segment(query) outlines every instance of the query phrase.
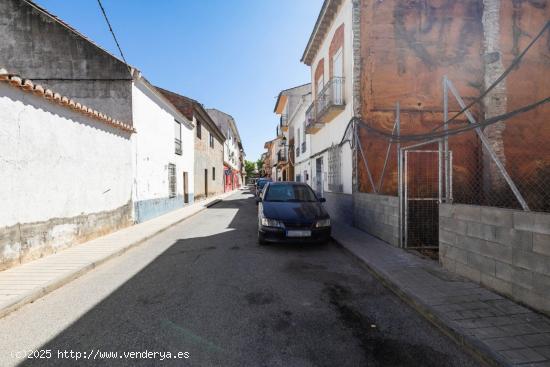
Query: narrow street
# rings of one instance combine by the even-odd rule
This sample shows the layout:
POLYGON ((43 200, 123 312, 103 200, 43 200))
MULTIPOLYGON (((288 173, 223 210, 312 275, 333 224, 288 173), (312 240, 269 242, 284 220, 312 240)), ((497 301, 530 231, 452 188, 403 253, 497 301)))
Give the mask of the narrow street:
POLYGON ((364 269, 335 244, 302 246, 276 245, 261 247, 256 243, 256 206, 249 192, 239 192, 215 206, 200 213, 37 301, 0 320, 1 366, 18 363, 11 357, 15 351, 34 349, 52 351, 54 358, 19 360, 24 365, 114 364, 112 360, 58 359, 58 351, 89 352, 169 351, 189 353, 189 359, 156 360, 120 358, 116 365, 142 365, 163 364, 203 366, 474 366, 478 363, 386 289, 364 269))

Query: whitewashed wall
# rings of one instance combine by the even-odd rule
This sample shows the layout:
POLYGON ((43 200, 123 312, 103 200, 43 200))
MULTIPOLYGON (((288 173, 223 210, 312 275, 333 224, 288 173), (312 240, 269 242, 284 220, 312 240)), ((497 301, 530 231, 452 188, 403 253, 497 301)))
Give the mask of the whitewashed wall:
MULTIPOLYGON (((330 80, 329 71, 329 47, 336 29, 342 24, 344 24, 344 31, 343 60, 345 84, 344 87, 344 96, 346 104, 345 109, 331 121, 323 126, 321 130, 311 136, 311 143, 312 145, 311 156, 329 147, 333 144, 338 144, 341 140, 348 124, 353 115, 353 54, 352 13, 352 4, 351 0, 345 0, 338 10, 338 12, 327 33, 320 48, 311 65, 311 75, 312 85, 315 85, 314 75, 318 62, 324 58, 324 78, 325 84, 330 80)), ((351 194, 352 190, 352 153, 347 144, 342 150, 342 180, 344 193, 351 194)), ((327 172, 328 166, 328 154, 323 154, 324 171, 327 172)), ((328 182, 324 181, 325 190, 328 190, 328 182)), ((314 87, 313 93, 317 93, 314 87)))
POLYGON ((0 84, 0 269, 29 260, 127 225, 131 222, 131 204, 132 174, 130 133, 113 128, 82 114, 13 87, 6 83, 0 84))
POLYGON ((180 115, 163 99, 156 94, 150 85, 138 79, 133 85, 132 90, 134 128, 138 130, 133 139, 133 161, 135 174, 133 195, 134 201, 134 217, 136 222, 141 222, 184 206, 184 199, 183 172, 188 172, 188 181, 189 203, 193 203, 194 183, 194 129, 185 125, 187 120, 180 115), (171 162, 176 165, 176 177, 177 197, 169 198, 169 180, 168 166, 171 162), (175 133, 174 124, 175 118, 182 123, 182 155, 175 154, 175 133))

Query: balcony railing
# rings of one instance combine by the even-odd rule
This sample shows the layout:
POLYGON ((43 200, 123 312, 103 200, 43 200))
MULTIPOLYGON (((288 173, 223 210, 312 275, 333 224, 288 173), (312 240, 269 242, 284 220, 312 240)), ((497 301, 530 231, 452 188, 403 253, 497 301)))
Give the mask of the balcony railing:
POLYGON ((281 130, 286 132, 288 129, 288 121, 287 116, 286 114, 282 114, 280 118, 280 124, 281 130))
POLYGON ((333 77, 323 88, 317 97, 318 105, 317 109, 318 117, 322 119, 330 110, 334 108, 341 109, 345 106, 344 97, 344 77, 333 77))
POLYGON ((182 146, 181 141, 182 140, 175 138, 175 154, 181 155, 182 153, 182 146))
POLYGON ((330 122, 333 118, 343 110, 345 106, 344 93, 344 77, 333 77, 323 88, 317 95, 317 98, 312 103, 306 112, 306 131, 309 133, 316 133, 322 126, 322 124, 330 122))
POLYGON ((322 125, 317 123, 317 105, 316 101, 313 101, 306 111, 306 132, 309 133, 313 133, 319 130, 322 126, 322 125))
POLYGON ((285 150, 279 150, 277 154, 277 161, 278 163, 282 163, 287 161, 287 155, 285 150))
POLYGON ((277 137, 281 137, 283 136, 283 132, 281 126, 279 125, 277 125, 276 130, 276 135, 277 137))

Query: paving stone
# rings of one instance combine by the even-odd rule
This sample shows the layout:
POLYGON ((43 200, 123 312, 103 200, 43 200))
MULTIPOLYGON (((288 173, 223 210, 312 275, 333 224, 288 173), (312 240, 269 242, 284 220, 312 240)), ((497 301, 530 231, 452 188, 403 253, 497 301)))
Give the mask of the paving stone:
MULTIPOLYGON (((499 354, 510 365, 518 364, 543 365, 549 361, 546 348, 550 346, 550 318, 535 312, 460 276, 446 272, 438 263, 425 260, 384 243, 350 227, 337 226, 333 230, 337 241, 364 261, 373 269, 403 291, 406 297, 414 296, 413 300, 434 313, 430 316, 465 337, 485 343, 492 353, 499 354)), ((499 282, 511 288, 528 290, 512 283, 526 283, 521 274, 512 264, 514 254, 526 248, 514 245, 506 246, 481 239, 458 236, 456 247, 469 252, 487 251, 499 261, 495 263, 495 278, 483 273, 481 280, 499 282)), ((455 261, 458 271, 465 273, 477 270, 455 261)), ((519 228, 513 234, 517 238, 524 236, 519 228)), ((530 293, 520 294, 527 297, 530 293)))
POLYGON ((547 347, 534 348, 536 352, 537 352, 544 356, 548 359, 550 360, 550 346, 545 346, 547 347))
POLYGON ((514 336, 527 335, 531 334, 544 335, 542 334, 537 334, 539 333, 537 329, 532 326, 528 324, 515 324, 513 325, 508 325, 500 326, 500 328, 504 330, 507 334, 507 335, 514 336))
POLYGON ((501 337, 497 338, 486 339, 482 341, 492 349, 499 351, 515 349, 520 349, 528 347, 523 344, 520 340, 514 337, 501 337))
POLYGON ((515 349, 504 351, 500 351, 500 354, 507 359, 512 363, 517 363, 515 364, 523 363, 538 362, 542 362, 546 360, 546 357, 538 353, 534 350, 529 348, 525 348, 523 349, 515 349))
POLYGON ((518 339, 527 346, 530 347, 535 347, 550 346, 550 333, 537 333, 539 334, 523 335, 518 336, 518 339))
POLYGON ((492 338, 503 337, 507 336, 507 333, 498 327, 492 326, 488 327, 480 328, 470 330, 474 333, 472 334, 482 339, 492 338))

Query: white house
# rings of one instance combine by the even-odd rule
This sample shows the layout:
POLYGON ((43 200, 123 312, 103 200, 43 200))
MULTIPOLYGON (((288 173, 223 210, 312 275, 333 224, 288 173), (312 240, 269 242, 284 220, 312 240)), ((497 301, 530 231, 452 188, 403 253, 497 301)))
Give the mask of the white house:
POLYGON ((333 218, 351 221, 352 207, 353 156, 350 144, 342 143, 348 125, 354 114, 353 103, 353 59, 352 0, 341 0, 337 1, 325 1, 322 9, 304 52, 301 61, 311 68, 312 101, 306 112, 306 132, 311 134, 310 157, 312 186, 317 193, 327 199, 326 207, 333 218))
POLYGON ((311 84, 307 84, 302 85, 284 90, 280 92, 274 109, 275 113, 280 115, 280 122, 277 128, 277 132, 278 138, 282 140, 279 145, 279 153, 277 165, 278 171, 282 171, 277 175, 283 180, 293 180, 307 182, 306 180, 310 177, 308 165, 309 161, 309 143, 310 137, 306 130, 306 120, 305 113, 311 102, 311 84), (303 173, 306 168, 307 172, 303 173))
POLYGON ((132 89, 133 123, 137 132, 133 139, 133 152, 132 157, 134 176, 133 188, 134 218, 136 222, 141 222, 166 213, 192 203, 194 198, 194 139, 193 124, 157 89, 144 78, 139 71, 134 69, 132 89))
POLYGON ((58 251, 69 246, 132 224, 132 149, 131 136, 134 131, 130 123, 117 121, 103 113, 92 109, 66 96, 0 69, 0 203, 0 270, 58 251))
POLYGON ((239 187, 243 184, 244 152, 236 123, 232 116, 216 109, 206 109, 208 114, 225 136, 226 138, 224 146, 224 162, 225 192, 230 191, 239 187))

